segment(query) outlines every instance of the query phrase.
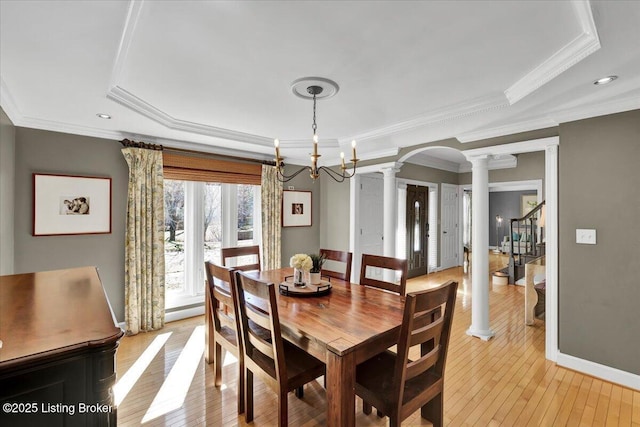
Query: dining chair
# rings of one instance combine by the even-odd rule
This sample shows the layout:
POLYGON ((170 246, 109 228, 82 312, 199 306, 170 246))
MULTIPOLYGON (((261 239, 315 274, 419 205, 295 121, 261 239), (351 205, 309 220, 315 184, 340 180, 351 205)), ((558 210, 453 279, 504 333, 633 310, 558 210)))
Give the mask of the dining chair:
POLYGON ((389 416, 391 427, 400 426, 402 422, 420 408, 422 417, 432 423, 434 427, 443 426, 443 395, 445 366, 458 283, 450 281, 436 288, 412 293, 406 296, 403 319, 397 346, 397 353, 388 350, 363 362, 356 367, 356 394, 363 399, 363 412, 367 415, 371 413, 371 406, 377 407, 378 415, 389 416), (420 357, 414 360, 409 358, 410 347, 420 345, 420 357))
POLYGON ((217 265, 207 261, 205 267, 208 285, 208 298, 211 316, 208 340, 213 337, 213 353, 212 357, 214 366, 214 383, 216 387, 220 387, 222 383, 223 348, 234 355, 238 359, 239 369, 238 378, 237 409, 239 414, 244 413, 244 373, 242 345, 238 332, 239 328, 239 321, 236 315, 235 302, 234 270, 226 267, 217 265))
POLYGON ((222 248, 221 253, 222 262, 223 266, 228 266, 229 260, 234 258, 243 257, 255 256, 255 259, 241 265, 233 265, 234 269, 243 271, 256 270, 261 270, 260 255, 259 245, 255 245, 253 246, 245 246, 222 248))
POLYGON ((325 255, 326 260, 340 262, 345 264, 345 269, 343 273, 323 268, 321 270, 321 275, 330 277, 335 278, 346 281, 351 281, 352 256, 352 252, 324 249, 319 250, 320 255, 325 255))
POLYGON ((275 284, 254 279, 243 272, 237 271, 235 283, 237 296, 241 335, 244 349, 245 387, 245 421, 249 424, 253 419, 253 374, 259 376, 263 382, 278 394, 279 426, 288 426, 288 392, 296 390, 296 395, 302 398, 302 387, 307 383, 325 374, 326 368, 325 364, 298 347, 290 343, 282 338, 277 306, 275 284), (248 326, 251 320, 270 332, 270 338, 266 339, 254 333, 248 326))
POLYGON ((368 286, 382 289, 396 293, 404 296, 406 291, 407 269, 407 261, 408 260, 367 254, 363 254, 362 259, 360 275, 360 285, 368 286), (374 277, 368 276, 367 267, 373 268, 390 270, 394 271, 393 278, 385 279, 386 272, 382 271, 382 277, 374 277), (395 274, 398 271, 402 272, 398 281, 395 274))

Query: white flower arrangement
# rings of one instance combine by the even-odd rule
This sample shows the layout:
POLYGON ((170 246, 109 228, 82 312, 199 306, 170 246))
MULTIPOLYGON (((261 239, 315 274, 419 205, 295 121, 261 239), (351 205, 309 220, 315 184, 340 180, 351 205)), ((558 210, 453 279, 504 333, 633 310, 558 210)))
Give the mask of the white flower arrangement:
POLYGON ((306 254, 296 254, 290 258, 290 267, 291 267, 305 271, 309 271, 313 267, 313 263, 311 258, 306 254))

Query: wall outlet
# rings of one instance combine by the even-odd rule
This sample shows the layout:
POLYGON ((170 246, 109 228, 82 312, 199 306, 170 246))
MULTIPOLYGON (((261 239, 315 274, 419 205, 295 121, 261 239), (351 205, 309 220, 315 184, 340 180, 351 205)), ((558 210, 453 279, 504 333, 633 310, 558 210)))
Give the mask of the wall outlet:
POLYGON ((589 244, 596 245, 596 229, 576 229, 576 244, 589 244))
POLYGON ((288 190, 295 190, 295 187, 293 186, 288 186, 288 190))

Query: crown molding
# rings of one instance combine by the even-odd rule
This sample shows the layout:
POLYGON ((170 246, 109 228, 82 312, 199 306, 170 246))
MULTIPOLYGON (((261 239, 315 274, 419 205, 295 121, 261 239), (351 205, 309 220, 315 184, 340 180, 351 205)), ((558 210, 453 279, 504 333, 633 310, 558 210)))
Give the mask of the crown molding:
POLYGON ((535 151, 543 151, 547 149, 547 147, 559 145, 559 136, 554 136, 543 138, 518 142, 484 147, 461 151, 470 161, 479 158, 486 158, 505 155, 510 155, 535 151))
POLYGON ((457 163, 442 159, 428 156, 429 155, 419 155, 409 158, 405 163, 415 164, 421 166, 458 173, 462 165, 457 163))
POLYGON ((171 129, 219 138, 229 140, 264 146, 269 146, 273 144, 273 140, 269 138, 237 131, 230 130, 174 118, 168 114, 133 94, 119 86, 113 86, 107 94, 107 97, 134 111, 171 129))
POLYGON ((37 129, 63 133, 87 136, 115 140, 120 140, 127 137, 127 133, 119 131, 107 130, 85 126, 62 122, 29 117, 23 117, 18 122, 14 122, 15 126, 37 129))
POLYGON ((372 151, 361 153, 363 152, 358 152, 359 161, 369 160, 376 159, 381 159, 383 158, 397 156, 399 152, 399 148, 395 147, 394 148, 390 148, 382 150, 372 151))
POLYGON ((507 89, 504 93, 510 104, 514 104, 596 51, 601 47, 589 1, 585 0, 573 0, 571 3, 575 12, 576 17, 582 29, 582 33, 507 89))
POLYGON ((19 126, 18 123, 23 120, 23 116, 19 109, 4 80, 0 74, 0 104, 7 115, 14 125, 19 126))
MULTIPOLYGON (((279 140, 280 144, 280 148, 291 149, 303 149, 307 148, 310 149, 314 146, 311 138, 307 139, 299 140, 279 140)), ((339 143, 337 139, 331 139, 325 140, 321 139, 318 143, 318 148, 340 148, 339 143)))
POLYGON ((548 117, 538 117, 531 120, 523 121, 504 125, 486 129, 483 129, 459 135, 455 137, 462 143, 466 143, 479 140, 486 139, 523 132, 553 127, 559 125, 556 121, 548 117))
POLYGON ((360 141, 378 138, 436 123, 456 119, 486 111, 509 106, 507 99, 502 94, 481 97, 470 101, 451 105, 435 112, 431 112, 419 117, 388 126, 383 127, 359 134, 354 135, 347 138, 340 138, 339 142, 344 145, 352 140, 360 141))
POLYGON ((590 105, 582 107, 566 109, 554 111, 549 113, 556 123, 562 123, 623 112, 638 109, 640 109, 640 90, 636 90, 627 93, 631 95, 621 99, 616 99, 606 102, 596 102, 590 105))
MULTIPOLYGON (((500 158, 496 158, 489 155, 488 159, 487 170, 508 169, 517 167, 517 157, 512 155, 504 155, 500 158)), ((457 173, 465 173, 472 172, 472 164, 460 164, 457 173)))

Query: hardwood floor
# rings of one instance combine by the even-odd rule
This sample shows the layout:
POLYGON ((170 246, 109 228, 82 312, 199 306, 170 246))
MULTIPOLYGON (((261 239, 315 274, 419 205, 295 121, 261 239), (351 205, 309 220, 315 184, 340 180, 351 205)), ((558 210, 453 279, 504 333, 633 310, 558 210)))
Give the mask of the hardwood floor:
MULTIPOLYGON (((445 378, 445 425, 457 426, 623 426, 640 427, 640 392, 559 367, 544 359, 544 323, 537 319, 533 326, 524 326, 524 288, 512 285, 491 287, 490 297, 491 325, 497 335, 488 343, 464 334, 471 322, 471 283, 469 275, 460 267, 408 280, 407 292, 423 289, 451 280, 458 280, 459 288, 445 378)), ((244 418, 236 415, 236 391, 237 363, 228 354, 223 371, 223 385, 219 390, 213 386, 213 367, 205 363, 202 356, 204 335, 202 316, 167 324, 163 330, 122 339, 117 356, 118 384, 115 389, 116 399, 121 401, 118 408, 118 425, 123 426, 143 425, 158 426, 245 426, 244 418)), ((289 393, 289 418, 291 426, 325 426, 325 393, 321 380, 307 385, 302 401, 289 393)), ((272 426, 277 423, 277 398, 256 378, 255 389, 255 417, 253 427, 272 426)), ((358 398, 355 423, 359 426, 387 426, 388 419, 362 413, 361 402, 358 398)), ((503 267, 507 261, 506 256, 491 254, 491 272, 503 267)), ((416 413, 403 424, 407 426, 431 425, 416 413)))

